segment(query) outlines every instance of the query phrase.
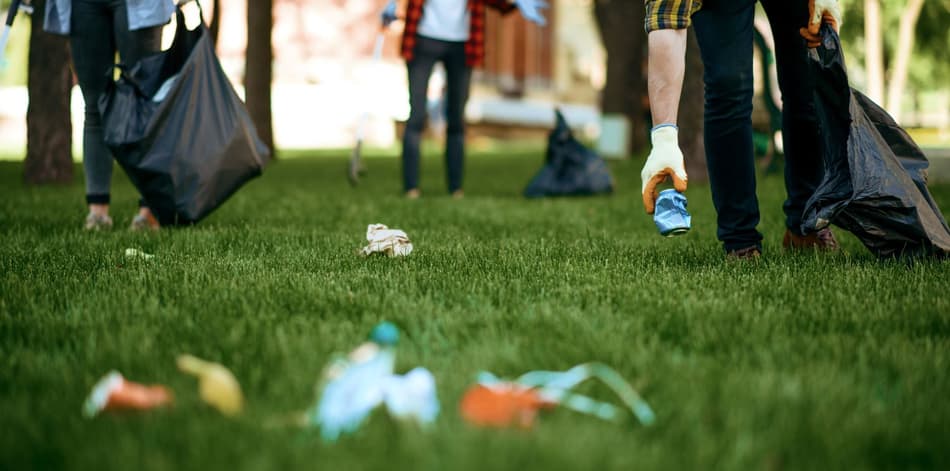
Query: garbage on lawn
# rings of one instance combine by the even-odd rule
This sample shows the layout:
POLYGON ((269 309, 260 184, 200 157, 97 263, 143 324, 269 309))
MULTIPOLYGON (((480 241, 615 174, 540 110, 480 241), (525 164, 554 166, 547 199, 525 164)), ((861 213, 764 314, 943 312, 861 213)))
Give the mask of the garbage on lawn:
POLYGON ((668 189, 661 192, 656 200, 654 216, 654 221, 661 235, 668 237, 672 237, 685 234, 690 230, 691 224, 691 217, 687 209, 687 201, 685 196, 674 189, 668 189))
POLYGON ((405 256, 409 255, 413 251, 413 246, 407 235, 404 231, 397 229, 389 229, 386 225, 380 224, 372 224, 367 227, 366 238, 369 244, 360 251, 362 255, 366 256, 374 254, 383 254, 390 257, 405 256))
POLYGON ((850 88, 842 48, 837 34, 831 27, 822 27, 822 45, 810 52, 811 63, 816 73, 815 107, 821 132, 822 155, 825 175, 822 182, 807 204, 804 214, 803 231, 812 232, 834 224, 855 234, 871 252, 880 257, 929 255, 950 257, 950 228, 927 188, 927 170, 929 163, 921 150, 885 111, 859 92, 850 88))
POLYGON ((633 388, 613 369, 600 363, 586 363, 563 372, 533 371, 525 374, 513 381, 502 380, 487 372, 479 373, 477 384, 468 389, 461 401, 460 408, 463 418, 474 425, 502 428, 514 427, 531 428, 539 411, 561 406, 605 420, 620 422, 628 417, 625 408, 644 425, 651 425, 655 420, 654 412, 633 388), (599 379, 618 395, 624 406, 620 407, 571 392, 574 387, 591 378, 599 379))
POLYGON ((195 223, 211 213, 250 180, 260 175, 270 160, 271 152, 259 137, 246 108, 221 67, 213 41, 203 20, 197 28, 188 30, 180 5, 176 15, 175 37, 169 49, 148 56, 135 63, 120 65, 120 79, 110 83, 97 104, 103 120, 103 139, 163 227, 195 223))
POLYGON ((83 407, 83 414, 90 418, 107 411, 139 410, 139 411, 155 409, 172 403, 172 395, 166 387, 159 385, 145 385, 126 380, 118 371, 112 371, 99 381, 93 388, 83 407))
POLYGON ((348 357, 335 359, 325 369, 319 388, 319 398, 317 403, 307 414, 306 420, 309 425, 319 427, 323 439, 328 442, 336 441, 341 435, 354 433, 376 407, 385 403, 391 415, 398 419, 404 419, 425 425, 434 421, 439 411, 434 378, 430 372, 423 368, 417 368, 402 376, 394 374, 395 348, 399 338, 399 331, 392 323, 384 322, 374 328, 368 341, 350 353, 348 357))
POLYGON ((133 259, 150 260, 154 258, 154 255, 146 253, 138 249, 132 248, 127 248, 125 251, 125 257, 128 258, 133 259))
POLYGON ((199 379, 199 394, 204 401, 225 415, 232 416, 238 415, 242 412, 244 401, 240 385, 231 372, 225 367, 219 364, 205 361, 190 355, 180 355, 177 359, 178 368, 183 372, 195 376, 199 379))
POLYGON ((575 196, 611 193, 613 189, 613 181, 606 163, 600 156, 577 141, 561 112, 556 110, 556 127, 549 135, 544 167, 534 176, 524 191, 524 195, 529 198, 549 196, 575 196))

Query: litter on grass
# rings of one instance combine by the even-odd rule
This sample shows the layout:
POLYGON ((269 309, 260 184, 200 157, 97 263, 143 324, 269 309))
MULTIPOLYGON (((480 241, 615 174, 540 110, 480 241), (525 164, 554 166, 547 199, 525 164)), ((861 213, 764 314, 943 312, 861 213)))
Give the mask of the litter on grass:
POLYGON ((399 331, 392 323, 384 322, 374 328, 368 341, 357 348, 347 356, 335 359, 326 368, 321 379, 317 404, 306 414, 307 425, 318 427, 324 440, 330 442, 338 440, 340 436, 354 433, 378 406, 385 404, 392 417, 424 425, 432 422, 438 417, 439 409, 434 377, 429 371, 423 368, 417 368, 404 375, 394 375, 395 348, 399 338, 399 331))
POLYGON ((466 392, 461 401, 460 407, 463 418, 473 424, 486 427, 507 428, 511 427, 530 428, 534 423, 539 411, 560 406, 605 420, 619 422, 627 419, 626 409, 644 425, 651 425, 656 419, 652 409, 630 385, 614 369, 599 363, 588 363, 579 365, 564 372, 534 371, 527 373, 512 381, 503 380, 487 372, 479 373, 477 383, 466 392), (599 379, 617 394, 624 406, 618 406, 572 392, 580 383, 592 378, 599 379))
POLYGON ((164 406, 172 402, 172 394, 166 387, 159 385, 145 385, 126 380, 118 371, 112 371, 100 380, 93 388, 83 407, 83 414, 88 418, 92 418, 103 412, 112 411, 142 411, 154 409, 164 406))
POLYGON ((202 360, 190 355, 182 355, 177 358, 177 365, 181 371, 197 377, 199 381, 199 395, 208 404, 227 416, 235 416, 240 414, 243 409, 244 401, 240 385, 232 373, 225 367, 219 364, 202 360))
POLYGON ((369 244, 361 250, 361 255, 368 256, 374 254, 382 254, 392 257, 409 255, 413 251, 413 246, 407 235, 404 231, 397 229, 389 229, 386 225, 380 224, 372 224, 367 227, 366 238, 369 244))
POLYGON ((154 255, 146 253, 138 249, 132 248, 127 248, 125 251, 125 257, 128 258, 133 259, 150 260, 154 258, 154 255))

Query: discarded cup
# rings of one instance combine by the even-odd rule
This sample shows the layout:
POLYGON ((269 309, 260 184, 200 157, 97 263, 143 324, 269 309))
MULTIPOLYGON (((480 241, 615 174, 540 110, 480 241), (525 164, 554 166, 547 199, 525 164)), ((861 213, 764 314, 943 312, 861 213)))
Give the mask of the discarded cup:
POLYGON ((656 202, 654 217, 655 224, 659 230, 660 234, 666 237, 672 237, 685 234, 690 230, 691 224, 691 217, 687 210, 687 200, 685 196, 673 189, 668 189, 661 192, 656 202))
POLYGON ((239 415, 243 409, 244 400, 239 383, 230 371, 225 367, 219 364, 205 361, 190 355, 182 355, 177 358, 177 364, 180 370, 197 377, 199 381, 199 389, 200 397, 207 403, 225 415, 232 416, 239 415))
POLYGON ((166 387, 159 385, 144 385, 126 380, 118 371, 112 371, 100 380, 93 388, 83 407, 83 414, 89 418, 94 417, 102 412, 109 411, 134 410, 150 410, 172 403, 172 395, 166 387))

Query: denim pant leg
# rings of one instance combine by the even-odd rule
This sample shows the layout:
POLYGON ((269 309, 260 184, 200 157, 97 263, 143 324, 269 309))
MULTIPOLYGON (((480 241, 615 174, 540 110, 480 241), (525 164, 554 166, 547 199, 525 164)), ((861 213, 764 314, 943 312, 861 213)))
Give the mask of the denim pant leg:
POLYGON ((783 139, 785 155, 785 176, 787 199, 783 206, 786 217, 786 227, 795 233, 801 234, 802 217, 806 203, 816 190, 823 177, 819 132, 813 98, 815 78, 809 63, 807 46, 799 33, 799 28, 807 22, 808 11, 806 2, 790 2, 783 0, 761 0, 768 17, 775 42, 779 86, 782 93, 783 107, 783 139))
POLYGON ((127 10, 125 0, 73 0, 70 40, 74 66, 85 103, 85 115, 83 145, 83 161, 86 179, 87 202, 93 204, 109 204, 112 169, 112 156, 103 139, 102 119, 98 107, 99 98, 111 80, 117 49, 123 62, 131 65, 146 55, 160 50, 161 40, 161 26, 135 31, 129 31, 127 10))
POLYGON ((402 157, 404 190, 408 191, 419 188, 420 149, 422 135, 426 124, 427 110, 427 94, 429 81, 439 54, 436 43, 428 38, 418 37, 412 60, 407 61, 409 89, 410 113, 404 132, 402 157))
POLYGON ((446 95, 446 113, 447 119, 446 142, 446 166, 448 189, 450 194, 463 188, 464 164, 465 120, 464 113, 469 93, 472 68, 468 67, 464 42, 452 43, 443 60, 446 71, 447 86, 446 95))
POLYGON ((89 204, 109 204, 111 180, 113 166, 111 153, 103 141, 102 121, 98 108, 99 97, 106 89, 114 63, 116 49, 113 28, 112 12, 107 2, 100 0, 74 0, 72 7, 70 45, 75 70, 85 103, 85 115, 83 139, 83 161, 86 183, 86 199, 89 204))
POLYGON ((704 1, 703 9, 694 16, 693 21, 704 64, 705 104, 704 133, 705 147, 713 200, 718 216, 718 236, 726 251, 761 245, 762 236, 756 229, 759 219, 751 120, 753 91, 752 45, 755 4, 753 0, 704 1))

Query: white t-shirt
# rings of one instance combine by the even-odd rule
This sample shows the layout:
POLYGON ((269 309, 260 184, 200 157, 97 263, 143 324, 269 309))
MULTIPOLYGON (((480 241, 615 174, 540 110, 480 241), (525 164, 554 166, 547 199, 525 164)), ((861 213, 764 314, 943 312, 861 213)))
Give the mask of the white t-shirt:
POLYGON ((470 12, 468 8, 469 0, 427 0, 424 5, 423 14, 418 27, 418 34, 429 38, 447 41, 465 42, 469 39, 470 31, 470 12))

